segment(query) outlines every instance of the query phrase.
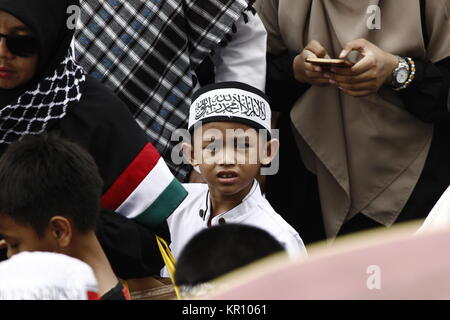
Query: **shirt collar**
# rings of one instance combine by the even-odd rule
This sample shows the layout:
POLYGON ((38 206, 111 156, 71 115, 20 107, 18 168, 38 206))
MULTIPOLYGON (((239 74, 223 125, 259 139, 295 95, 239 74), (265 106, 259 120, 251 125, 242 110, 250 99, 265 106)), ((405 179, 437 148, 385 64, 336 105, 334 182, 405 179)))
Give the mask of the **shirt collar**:
MULTIPOLYGON (((211 219, 211 226, 213 226, 225 223, 238 223, 244 219, 245 219, 246 215, 252 211, 257 205, 261 203, 259 198, 262 198, 262 195, 259 184, 255 178, 252 187, 249 192, 240 204, 230 210, 219 215, 211 219)), ((210 195, 208 191, 206 201, 208 205, 206 212, 206 216, 204 220, 207 225, 211 214, 211 204, 210 195)))

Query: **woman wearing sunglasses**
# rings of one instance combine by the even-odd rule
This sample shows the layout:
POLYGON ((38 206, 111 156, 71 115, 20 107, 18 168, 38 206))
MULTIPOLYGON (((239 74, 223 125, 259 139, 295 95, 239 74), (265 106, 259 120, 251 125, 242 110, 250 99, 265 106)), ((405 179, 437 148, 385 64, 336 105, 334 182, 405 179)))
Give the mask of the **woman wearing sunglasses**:
POLYGON ((0 21, 7 34, 0 33, 1 45, 0 50, 5 56, 0 65, 0 88, 5 89, 9 89, 16 88, 28 82, 36 72, 36 67, 38 62, 37 49, 37 44, 36 39, 32 36, 32 32, 28 27, 24 25, 15 17, 5 12, 0 12, 0 21), (9 56, 16 56, 18 59, 5 59, 9 56))
POLYGON ((152 232, 166 231, 165 219, 186 196, 185 190, 179 185, 146 137, 127 109, 116 96, 84 71, 73 59, 70 47, 74 31, 69 28, 67 11, 70 5, 79 5, 78 0, 1 0, 0 5, 0 156, 7 146, 28 135, 37 135, 47 132, 57 134, 79 144, 89 151, 96 161, 104 182, 104 193, 97 235, 117 275, 121 278, 138 278, 158 274, 163 265, 152 232), (163 193, 168 200, 153 206, 163 193), (168 181, 166 190, 160 187, 168 181), (135 201, 129 202, 130 196, 135 201))

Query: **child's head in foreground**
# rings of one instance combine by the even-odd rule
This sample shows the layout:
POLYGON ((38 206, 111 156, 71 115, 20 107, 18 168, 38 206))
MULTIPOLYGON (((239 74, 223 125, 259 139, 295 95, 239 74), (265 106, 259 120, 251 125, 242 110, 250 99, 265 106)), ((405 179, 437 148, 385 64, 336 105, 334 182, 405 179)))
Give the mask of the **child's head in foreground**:
POLYGON ((45 134, 41 136, 28 137, 9 146, 0 159, 0 237, 6 241, 8 253, 8 257, 23 251, 48 251, 72 255, 77 238, 95 231, 102 189, 102 182, 95 162, 85 150, 76 144, 55 136, 45 134))
POLYGON ((203 87, 194 94, 189 116, 189 128, 192 144, 183 144, 183 154, 193 166, 198 166, 203 177, 210 187, 224 194, 231 195, 251 188, 252 182, 260 172, 261 166, 269 165, 277 154, 279 145, 278 140, 271 138, 271 112, 267 97, 259 90, 243 83, 233 82, 224 82, 203 87))
POLYGON ((206 229, 200 232, 190 240, 181 253, 176 266, 175 282, 188 295, 193 293, 191 289, 196 289, 196 286, 209 282, 227 273, 269 256, 273 254, 285 251, 282 245, 272 236, 264 230, 249 225, 231 224, 227 224, 206 229))

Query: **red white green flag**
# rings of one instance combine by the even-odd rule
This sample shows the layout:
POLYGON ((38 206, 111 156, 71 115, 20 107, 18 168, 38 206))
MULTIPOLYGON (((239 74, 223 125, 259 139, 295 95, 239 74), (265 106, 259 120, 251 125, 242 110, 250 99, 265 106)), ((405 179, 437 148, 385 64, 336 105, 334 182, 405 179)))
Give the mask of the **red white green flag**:
POLYGON ((102 207, 116 212, 131 219, 134 219, 143 224, 149 226, 155 226, 161 223, 174 211, 187 195, 187 192, 178 180, 171 173, 164 160, 159 154, 152 144, 148 143, 102 197, 102 207))

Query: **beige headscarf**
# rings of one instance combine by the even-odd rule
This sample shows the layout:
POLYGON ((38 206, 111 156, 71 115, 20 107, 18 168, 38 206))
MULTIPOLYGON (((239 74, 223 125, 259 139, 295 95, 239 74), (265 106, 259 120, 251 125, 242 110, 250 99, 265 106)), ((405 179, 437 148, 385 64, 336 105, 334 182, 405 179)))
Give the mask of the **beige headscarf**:
MULTIPOLYGON (((410 196, 423 168, 431 143, 433 132, 433 125, 422 122, 406 111, 400 97, 392 90, 384 87, 376 94, 362 98, 355 98, 342 93, 332 85, 325 87, 313 86, 297 101, 291 112, 291 119, 295 127, 300 152, 307 168, 317 175, 326 233, 329 238, 335 237, 343 223, 359 212, 386 226, 392 225, 410 196)), ((427 0, 426 14, 430 43, 427 51, 423 43, 419 0, 258 0, 257 9, 268 31, 268 46, 271 53, 276 54, 286 50, 299 52, 312 40, 318 40, 332 57, 337 57, 346 43, 359 38, 364 38, 390 53, 402 56, 427 58, 435 62, 450 56, 450 25, 448 0, 427 0), (381 29, 369 30, 366 23, 370 15, 366 12, 370 5, 378 5, 381 10, 381 29)))

